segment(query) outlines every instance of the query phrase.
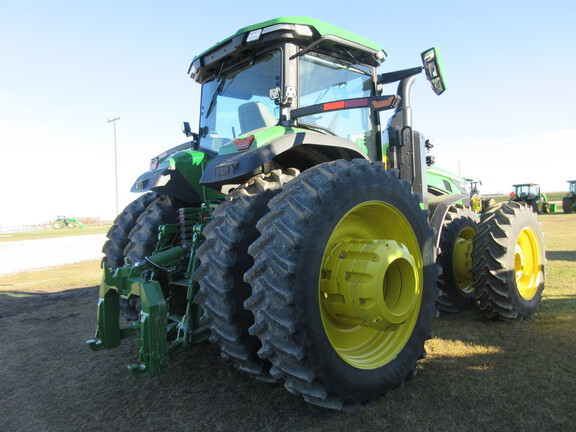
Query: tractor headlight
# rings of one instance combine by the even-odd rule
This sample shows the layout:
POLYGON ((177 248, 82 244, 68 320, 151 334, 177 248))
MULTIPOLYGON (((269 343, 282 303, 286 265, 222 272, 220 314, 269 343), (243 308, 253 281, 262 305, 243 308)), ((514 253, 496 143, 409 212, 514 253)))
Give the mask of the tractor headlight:
POLYGON ((262 33, 262 29, 257 29, 259 30, 254 30, 250 32, 249 33, 246 39, 246 41, 247 43, 255 41, 259 39, 262 33))

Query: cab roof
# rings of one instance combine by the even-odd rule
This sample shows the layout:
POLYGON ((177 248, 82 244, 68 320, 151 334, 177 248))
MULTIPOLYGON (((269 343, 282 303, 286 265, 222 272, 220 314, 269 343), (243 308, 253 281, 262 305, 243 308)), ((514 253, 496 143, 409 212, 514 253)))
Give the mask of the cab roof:
POLYGON ((239 29, 236 33, 208 49, 193 59, 188 72, 197 82, 204 82, 207 76, 217 73, 223 63, 232 62, 248 56, 256 50, 260 50, 288 40, 298 44, 305 50, 308 48, 354 60, 358 63, 366 64, 370 66, 377 67, 385 60, 386 54, 381 45, 362 36, 315 18, 297 16, 276 18, 239 29))

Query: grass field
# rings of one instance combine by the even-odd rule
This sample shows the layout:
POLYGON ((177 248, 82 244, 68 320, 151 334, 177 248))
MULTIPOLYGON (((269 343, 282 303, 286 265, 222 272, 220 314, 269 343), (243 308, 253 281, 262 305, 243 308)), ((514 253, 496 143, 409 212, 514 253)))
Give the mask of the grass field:
POLYGON ((153 431, 345 431, 349 432, 388 431, 574 431, 576 422, 576 375, 574 365, 576 352, 576 215, 551 214, 540 217, 545 236, 547 252, 547 282, 540 310, 528 320, 511 323, 486 321, 476 311, 442 316, 434 321, 435 337, 427 342, 428 357, 419 363, 417 376, 404 386, 351 414, 329 411, 306 404, 280 386, 257 382, 239 372, 221 359, 216 348, 208 344, 198 345, 175 359, 166 375, 142 379, 131 378, 125 366, 137 360, 135 347, 128 341, 114 351, 90 352, 83 342, 93 336, 100 269, 98 260, 35 272, 25 272, 0 278, 0 367, 3 388, 0 394, 0 430, 4 432, 23 431, 153 431))

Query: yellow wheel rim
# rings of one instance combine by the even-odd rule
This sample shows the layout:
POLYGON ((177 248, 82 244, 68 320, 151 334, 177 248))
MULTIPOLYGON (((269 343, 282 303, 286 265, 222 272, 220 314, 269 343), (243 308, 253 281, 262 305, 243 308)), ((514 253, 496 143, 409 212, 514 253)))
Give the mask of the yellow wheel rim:
POLYGON ((471 271, 472 265, 472 260, 471 256, 473 239, 476 234, 476 229, 470 227, 466 227, 459 232, 454 247, 452 257, 452 264, 454 280, 458 289, 462 292, 466 294, 474 292, 473 279, 471 271))
POLYGON ((354 207, 339 222, 330 236, 324 254, 319 280, 319 300, 321 317, 326 334, 332 346, 344 361, 358 369, 375 369, 392 361, 401 351, 409 340, 418 319, 423 293, 423 263, 418 242, 410 223, 394 206, 378 201, 369 201, 354 207))
POLYGON ((514 262, 515 278, 517 289, 521 297, 527 300, 531 300, 536 294, 540 285, 542 272, 541 271, 543 263, 540 243, 536 234, 533 229, 527 227, 522 230, 517 239, 514 257, 514 262))
POLYGON ((480 213, 482 210, 482 203, 481 199, 477 196, 474 196, 471 201, 472 201, 472 208, 476 213, 480 213))

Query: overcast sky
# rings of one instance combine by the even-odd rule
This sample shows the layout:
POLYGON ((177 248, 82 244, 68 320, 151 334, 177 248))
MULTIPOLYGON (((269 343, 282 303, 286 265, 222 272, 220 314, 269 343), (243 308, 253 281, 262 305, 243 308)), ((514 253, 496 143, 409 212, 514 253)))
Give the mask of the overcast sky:
POLYGON ((442 51, 450 89, 440 97, 434 94, 423 77, 419 77, 412 91, 413 126, 435 142, 436 165, 483 181, 485 193, 509 192, 511 183, 540 182, 544 191, 567 190, 567 180, 576 179, 576 29, 576 7, 573 1, 401 1, 236 1, 203 2, 183 1, 28 1, 0 0, 0 150, 3 163, 0 172, 0 226, 49 221, 61 213, 69 216, 114 218, 115 208, 113 124, 106 121, 118 115, 117 130, 120 208, 136 197, 128 191, 135 179, 148 168, 149 158, 187 140, 181 132, 181 121, 190 121, 196 130, 200 87, 186 74, 192 58, 242 27, 280 16, 307 15, 327 21, 380 43, 389 55, 381 71, 419 66, 421 51, 437 45, 442 51))

